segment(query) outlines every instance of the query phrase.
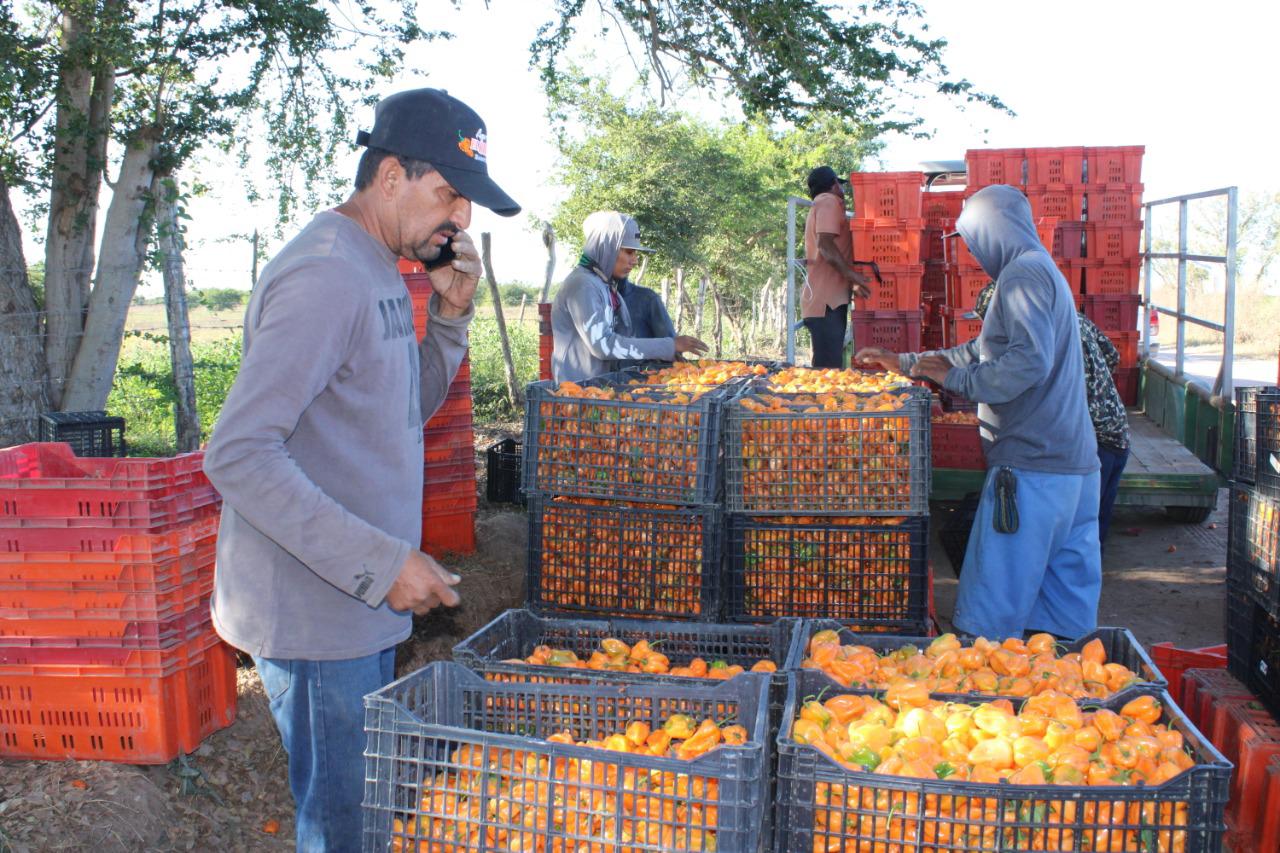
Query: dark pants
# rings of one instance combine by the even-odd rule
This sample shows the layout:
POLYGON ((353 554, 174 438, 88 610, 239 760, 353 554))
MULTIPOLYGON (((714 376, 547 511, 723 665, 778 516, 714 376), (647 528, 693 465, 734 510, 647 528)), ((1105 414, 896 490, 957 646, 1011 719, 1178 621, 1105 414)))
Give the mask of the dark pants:
POLYGON ((811 367, 816 368, 841 368, 843 364, 843 351, 844 339, 847 322, 848 304, 833 309, 827 306, 824 317, 806 317, 803 321, 811 336, 813 355, 811 367))
POLYGON ((1129 453, 1128 449, 1117 450, 1098 444, 1098 456, 1101 464, 1100 493, 1098 524, 1099 542, 1104 546, 1112 515, 1121 477, 1126 465, 1129 453))

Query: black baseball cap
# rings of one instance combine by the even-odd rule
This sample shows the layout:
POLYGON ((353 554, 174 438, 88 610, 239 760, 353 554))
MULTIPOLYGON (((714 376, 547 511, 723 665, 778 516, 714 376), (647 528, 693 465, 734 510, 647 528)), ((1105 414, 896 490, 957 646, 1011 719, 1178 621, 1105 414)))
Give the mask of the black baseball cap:
POLYGON ((377 104, 372 132, 360 131, 356 138, 356 145, 379 148, 410 158, 430 163, 456 191, 468 199, 502 216, 514 216, 521 207, 489 177, 487 169, 487 133, 485 123, 473 109, 440 89, 421 88, 392 94, 377 104))
POLYGON ((824 165, 817 167, 810 171, 806 182, 811 198, 830 189, 832 185, 837 182, 847 184, 848 180, 837 175, 833 168, 824 165))

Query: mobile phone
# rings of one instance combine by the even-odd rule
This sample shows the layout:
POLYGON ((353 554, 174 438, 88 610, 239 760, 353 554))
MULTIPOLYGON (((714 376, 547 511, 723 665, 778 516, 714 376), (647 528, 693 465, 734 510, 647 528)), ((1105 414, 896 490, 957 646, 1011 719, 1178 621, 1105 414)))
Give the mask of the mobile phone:
POLYGON ((457 257, 453 247, 453 240, 451 237, 446 243, 442 245, 439 256, 434 260, 424 265, 428 272, 447 266, 457 257))

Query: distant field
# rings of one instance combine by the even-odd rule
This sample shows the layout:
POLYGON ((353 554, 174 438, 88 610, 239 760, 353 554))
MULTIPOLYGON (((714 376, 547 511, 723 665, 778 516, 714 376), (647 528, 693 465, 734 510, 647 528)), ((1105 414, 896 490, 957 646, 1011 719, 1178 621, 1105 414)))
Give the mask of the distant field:
MULTIPOLYGON (((189 319, 193 342, 204 342, 232 335, 240 335, 244 312, 244 307, 240 306, 230 310, 215 313, 202 306, 192 306, 189 311, 189 319)), ((127 317, 126 328, 131 331, 140 331, 158 334, 167 334, 167 323, 164 305, 131 306, 127 317)))

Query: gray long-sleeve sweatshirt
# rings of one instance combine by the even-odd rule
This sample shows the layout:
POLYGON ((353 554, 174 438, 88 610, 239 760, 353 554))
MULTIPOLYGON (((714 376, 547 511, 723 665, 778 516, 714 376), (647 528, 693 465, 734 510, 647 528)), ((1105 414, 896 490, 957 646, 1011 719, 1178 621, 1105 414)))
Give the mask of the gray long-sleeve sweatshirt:
MULTIPOLYGON (((1039 240, 1026 196, 1013 187, 1000 185, 983 188, 967 201, 956 226, 970 251, 998 285, 977 339, 937 353, 952 363, 943 387, 979 404, 978 416, 989 467, 1003 465, 1048 473, 1083 474, 1099 470, 1094 433, 1088 411, 1076 309, 1070 288, 1039 240)), ((901 354, 899 367, 907 373, 920 355, 901 354)))
POLYGON ((212 611, 217 633, 234 646, 263 657, 327 660, 361 657, 392 646, 409 636, 411 616, 388 608, 383 599, 421 535, 424 422, 441 403, 465 353, 468 317, 450 320, 433 313, 421 344, 415 337, 412 306, 393 253, 347 216, 330 210, 319 214, 264 269, 246 311, 241 368, 207 447, 205 470, 225 501, 219 533, 212 611))
POLYGON ((551 319, 554 342, 552 358, 553 375, 557 382, 585 380, 612 370, 620 360, 656 360, 673 361, 675 356, 675 336, 654 338, 631 337, 624 333, 632 328, 627 304, 620 296, 615 310, 611 293, 615 285, 606 277, 613 271, 623 238, 627 217, 614 213, 609 215, 597 214, 590 217, 584 235, 583 253, 592 265, 579 265, 566 278, 553 301, 551 319))

